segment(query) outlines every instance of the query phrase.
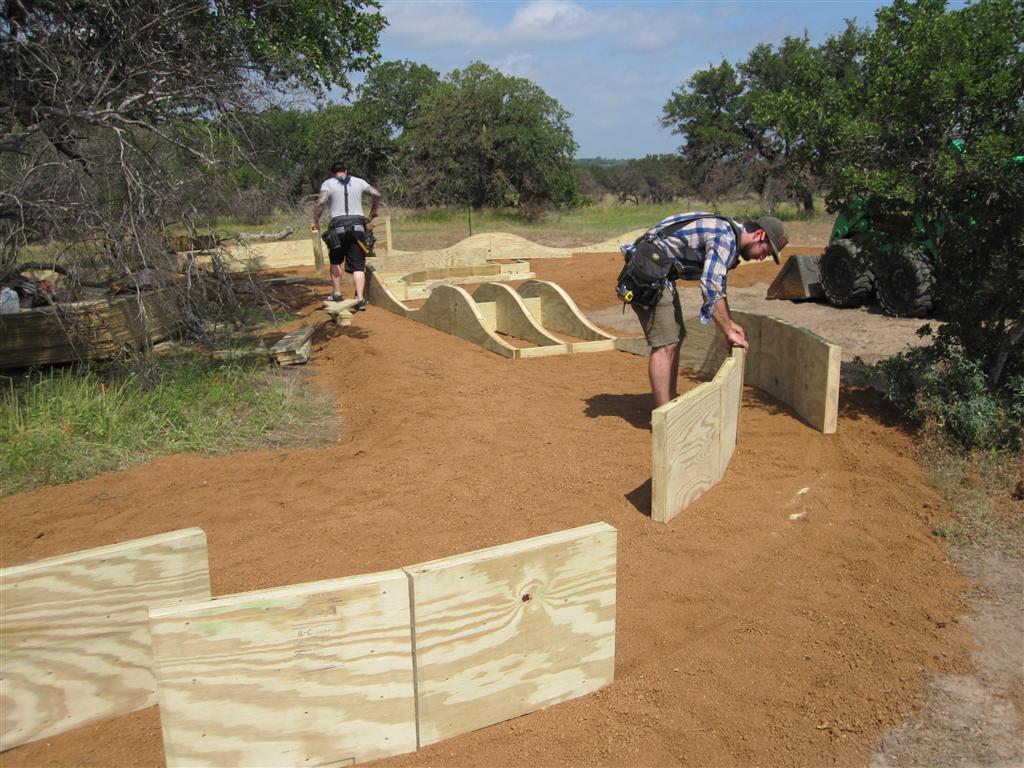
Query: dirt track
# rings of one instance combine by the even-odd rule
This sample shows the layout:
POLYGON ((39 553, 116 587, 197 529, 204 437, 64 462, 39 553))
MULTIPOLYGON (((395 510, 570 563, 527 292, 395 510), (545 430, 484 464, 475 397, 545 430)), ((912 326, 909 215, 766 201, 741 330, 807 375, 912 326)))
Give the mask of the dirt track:
MULTIPOLYGON (((136 469, 4 499, 2 566, 197 524, 207 532, 214 595, 382 570, 602 520, 619 529, 616 682, 595 694, 384 762, 388 765, 864 765, 881 738, 924 695, 925 674, 967 670, 968 634, 958 623, 964 586, 931 529, 944 511, 911 457, 912 441, 873 394, 843 389, 837 435, 817 434, 776 401, 747 388, 736 453, 722 482, 666 527, 649 520, 649 406, 645 359, 614 352, 513 362, 371 306, 350 328, 326 330, 303 374, 337 395, 344 432, 336 443, 319 449, 239 454, 221 458, 170 456, 136 469)), ((162 754, 158 712, 153 708, 10 751, 3 756, 3 766, 160 765, 162 754)), ((533 264, 540 277, 557 281, 590 313, 608 309, 614 257, 588 256, 533 264)), ((757 273, 738 271, 731 288, 759 280, 757 273)))

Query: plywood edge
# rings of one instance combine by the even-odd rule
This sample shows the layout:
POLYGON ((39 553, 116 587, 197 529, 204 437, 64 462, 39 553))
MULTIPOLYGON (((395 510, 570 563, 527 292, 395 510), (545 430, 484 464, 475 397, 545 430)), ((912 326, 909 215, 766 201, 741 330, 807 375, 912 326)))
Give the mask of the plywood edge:
POLYGON ((578 342, 571 342, 569 345, 571 354, 590 352, 608 351, 617 349, 614 337, 609 339, 578 342))
POLYGON ((552 545, 568 543, 594 535, 604 533, 618 533, 614 527, 605 522, 598 522, 578 527, 541 535, 509 544, 499 545, 407 566, 403 570, 410 575, 442 570, 449 567, 495 559, 543 548, 552 545))
POLYGON ((29 574, 36 570, 46 569, 62 565, 78 563, 86 560, 106 558, 141 548, 187 541, 192 538, 203 541, 205 547, 206 533, 196 526, 114 544, 43 559, 20 565, 0 569, 0 580, 3 580, 29 574))
POLYGON ((149 610, 150 621, 174 616, 199 615, 209 611, 218 611, 229 608, 247 605, 255 601, 268 600, 267 608, 273 607, 270 601, 302 597, 345 588, 349 588, 395 580, 405 583, 405 573, 400 569, 363 574, 335 579, 269 588, 249 592, 213 597, 207 600, 177 605, 154 607, 149 610))
POLYGON ((366 291, 365 296, 368 302, 376 306, 403 317, 407 317, 411 310, 397 298, 387 285, 383 277, 378 277, 376 270, 368 265, 366 272, 366 291))

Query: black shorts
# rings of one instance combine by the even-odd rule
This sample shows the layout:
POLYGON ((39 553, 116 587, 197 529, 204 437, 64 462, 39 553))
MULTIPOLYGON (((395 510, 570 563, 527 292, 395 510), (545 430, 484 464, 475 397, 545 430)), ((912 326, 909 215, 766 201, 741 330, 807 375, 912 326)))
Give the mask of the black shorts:
POLYGON ((365 243, 365 232, 350 232, 342 236, 342 242, 339 247, 329 249, 329 260, 332 265, 341 265, 344 261, 345 271, 349 273, 365 271, 366 248, 365 243))

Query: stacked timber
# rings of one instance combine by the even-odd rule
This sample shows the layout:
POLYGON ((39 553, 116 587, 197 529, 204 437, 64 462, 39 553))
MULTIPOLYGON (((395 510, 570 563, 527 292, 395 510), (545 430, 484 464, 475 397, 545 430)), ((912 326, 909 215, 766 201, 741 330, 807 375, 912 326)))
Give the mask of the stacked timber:
POLYGON ((0 369, 105 358, 117 355, 126 348, 137 349, 167 338, 179 328, 180 320, 169 288, 139 294, 65 303, 0 315, 0 369))
POLYGON ((305 325, 288 333, 271 347, 269 353, 273 360, 282 366, 308 363, 311 350, 312 338, 315 331, 315 326, 305 325))

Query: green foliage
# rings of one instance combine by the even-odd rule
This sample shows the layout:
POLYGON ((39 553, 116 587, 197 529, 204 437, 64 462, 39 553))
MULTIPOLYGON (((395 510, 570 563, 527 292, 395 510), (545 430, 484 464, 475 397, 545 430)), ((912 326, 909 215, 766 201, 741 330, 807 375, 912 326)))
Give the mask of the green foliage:
POLYGON ((968 355, 963 345, 947 334, 940 334, 932 345, 916 348, 883 361, 875 367, 881 372, 887 399, 930 432, 938 432, 967 450, 1006 449, 1012 451, 1024 450, 1024 370, 1009 375, 1003 387, 993 388, 985 371, 977 360, 968 355))
POLYGON ((152 360, 133 370, 111 370, 98 367, 72 368, 45 373, 28 373, 5 382, 0 391, 0 496, 39 485, 67 482, 139 463, 158 455, 186 451, 210 454, 304 441, 315 419, 322 419, 322 402, 299 390, 296 381, 262 363, 223 363, 193 356, 152 360))
POLYGON ((576 192, 571 162, 576 146, 567 123, 568 113, 537 85, 523 78, 506 76, 478 61, 462 70, 455 70, 425 98, 402 136, 403 167, 414 205, 438 205, 464 202, 478 208, 484 205, 503 206, 545 205, 571 202, 576 192))

